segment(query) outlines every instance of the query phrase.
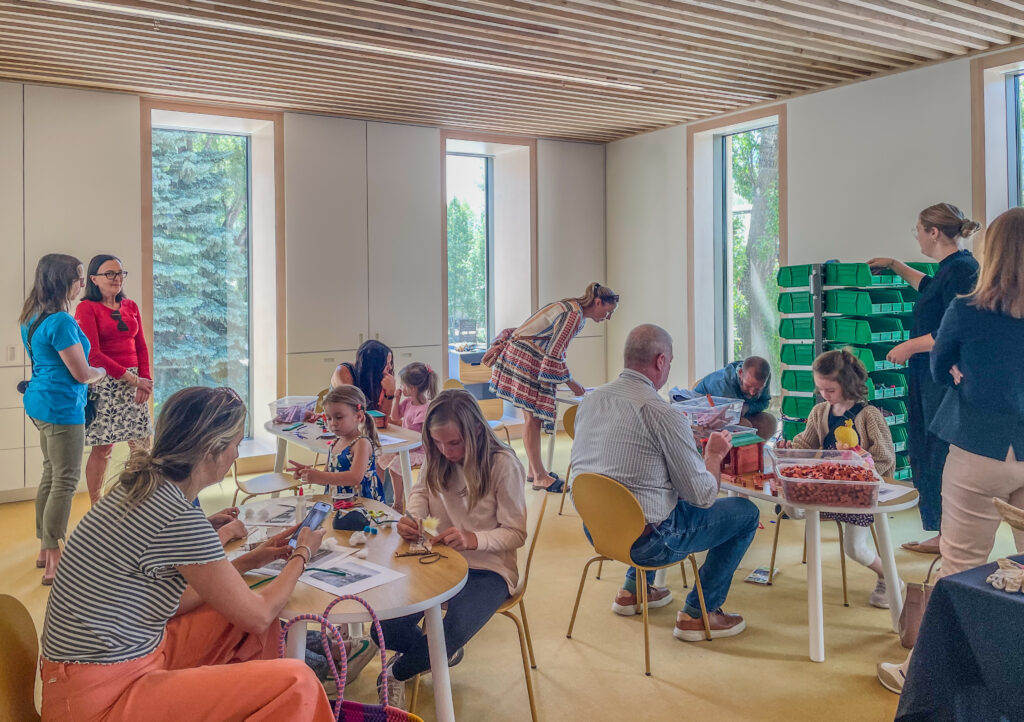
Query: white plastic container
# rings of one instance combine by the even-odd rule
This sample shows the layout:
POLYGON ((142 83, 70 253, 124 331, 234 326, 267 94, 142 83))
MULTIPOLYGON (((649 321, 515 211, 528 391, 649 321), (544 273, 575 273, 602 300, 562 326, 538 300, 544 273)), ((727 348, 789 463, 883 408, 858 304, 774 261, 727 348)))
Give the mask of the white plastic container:
POLYGON ((704 395, 696 398, 673 402, 672 406, 685 417, 691 426, 714 430, 720 430, 730 425, 739 424, 744 400, 712 396, 713 406, 704 395))
POLYGON ((271 418, 275 424, 283 424, 294 423, 302 421, 315 410, 317 398, 316 396, 286 396, 268 404, 271 418))

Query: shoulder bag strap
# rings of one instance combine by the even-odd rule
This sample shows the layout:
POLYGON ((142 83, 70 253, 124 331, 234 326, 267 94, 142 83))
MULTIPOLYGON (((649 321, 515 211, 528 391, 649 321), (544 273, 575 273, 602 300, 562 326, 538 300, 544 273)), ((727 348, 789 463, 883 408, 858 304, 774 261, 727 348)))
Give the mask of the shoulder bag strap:
POLYGON ((32 375, 35 376, 34 367, 34 359, 31 344, 32 337, 42 322, 51 314, 47 313, 40 313, 35 322, 30 327, 26 336, 26 345, 29 355, 30 364, 32 375))

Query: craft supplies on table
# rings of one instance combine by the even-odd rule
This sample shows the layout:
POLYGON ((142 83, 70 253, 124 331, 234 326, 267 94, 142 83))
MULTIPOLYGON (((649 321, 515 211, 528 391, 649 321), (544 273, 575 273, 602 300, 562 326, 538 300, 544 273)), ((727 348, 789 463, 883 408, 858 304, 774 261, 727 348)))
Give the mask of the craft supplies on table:
POLYGON ((285 424, 308 421, 313 419, 317 400, 317 396, 287 396, 268 403, 271 419, 278 424, 285 424))
POLYGON ((834 507, 867 508, 876 506, 881 479, 874 467, 856 451, 845 451, 793 449, 781 449, 772 447, 769 451, 775 476, 781 483, 785 502, 795 505, 813 505, 834 507))

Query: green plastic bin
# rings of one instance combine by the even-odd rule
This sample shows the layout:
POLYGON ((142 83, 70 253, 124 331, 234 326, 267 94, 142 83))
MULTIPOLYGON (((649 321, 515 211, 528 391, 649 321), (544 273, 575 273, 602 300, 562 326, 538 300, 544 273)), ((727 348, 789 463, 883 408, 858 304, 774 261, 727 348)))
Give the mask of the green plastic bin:
POLYGON ((781 379, 781 387, 787 391, 800 392, 813 392, 815 387, 812 372, 808 370, 797 370, 787 369, 783 371, 781 379))
POLYGON ((887 317, 855 318, 830 317, 825 319, 825 339, 831 342, 861 345, 886 342, 897 342, 905 340, 909 337, 909 330, 905 330, 903 323, 900 319, 887 317))
POLYGON ((812 366, 814 359, 814 344, 796 344, 784 343, 781 347, 781 362, 788 365, 795 366, 812 366))
POLYGON ((890 427, 894 443, 895 451, 899 453, 908 451, 907 450, 908 431, 906 425, 899 425, 890 427))
POLYGON ((863 290, 843 289, 825 291, 825 312, 861 316, 868 316, 884 314, 902 313, 913 309, 913 302, 906 302, 899 288, 863 290))
POLYGON ((782 415, 795 419, 807 419, 816 402, 814 397, 792 396, 784 396, 782 402, 782 415))
POLYGON ((812 296, 810 292, 792 292, 780 294, 777 306, 780 313, 813 313, 814 309, 812 296))
POLYGON ((882 399, 897 398, 906 396, 907 392, 907 382, 903 373, 893 371, 871 373, 870 377, 875 386, 875 398, 882 399))
POLYGON ((784 266, 780 268, 777 274, 777 285, 784 288, 808 286, 811 269, 811 264, 784 266))
POLYGON ((894 398, 878 399, 873 405, 892 413, 889 416, 883 413, 883 417, 888 425, 893 426, 907 423, 908 417, 906 404, 901 400, 894 398))
POLYGON ((797 340, 814 339, 814 318, 785 318, 780 321, 779 331, 780 337, 784 339, 797 340))
POLYGON ((803 431, 807 422, 784 419, 783 422, 783 435, 786 440, 791 440, 798 434, 803 431))
POLYGON ((912 474, 908 455, 904 453, 900 453, 896 455, 895 469, 892 477, 896 480, 907 480, 911 478, 912 474))
POLYGON ((832 350, 847 350, 860 360, 868 373, 886 370, 900 369, 904 367, 890 362, 885 357, 891 345, 852 346, 845 344, 828 344, 827 349, 832 350))
POLYGON ((865 263, 825 263, 824 268, 824 283, 828 286, 857 286, 861 287, 882 286, 895 286, 904 285, 903 280, 896 274, 889 272, 878 274, 873 274, 870 267, 865 263))
POLYGON ((939 268, 939 263, 923 262, 906 262, 906 265, 927 275, 934 276, 937 272, 939 268))

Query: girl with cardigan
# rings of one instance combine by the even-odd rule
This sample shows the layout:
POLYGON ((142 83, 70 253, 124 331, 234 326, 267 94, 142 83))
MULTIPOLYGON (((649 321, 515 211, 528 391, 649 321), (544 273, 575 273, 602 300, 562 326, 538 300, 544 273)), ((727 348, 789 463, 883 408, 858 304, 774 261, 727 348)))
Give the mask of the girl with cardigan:
MULTIPOLYGON (((848 445, 836 441, 835 431, 851 420, 860 442, 861 453, 870 456, 881 475, 891 474, 895 467, 895 452, 891 433, 880 411, 867 403, 867 373, 862 363, 848 350, 834 350, 823 353, 815 360, 812 368, 816 389, 825 401, 814 406, 808 417, 805 429, 790 442, 782 441, 778 443, 780 448, 815 449, 850 449, 848 445)), ((873 545, 869 529, 873 519, 871 514, 842 514, 822 513, 822 519, 831 519, 844 522, 844 554, 875 572, 877 576, 877 583, 869 599, 870 605, 881 608, 889 608, 886 588, 881 561, 873 545)))

